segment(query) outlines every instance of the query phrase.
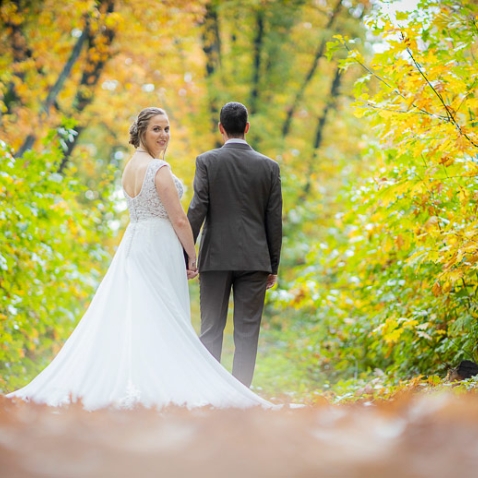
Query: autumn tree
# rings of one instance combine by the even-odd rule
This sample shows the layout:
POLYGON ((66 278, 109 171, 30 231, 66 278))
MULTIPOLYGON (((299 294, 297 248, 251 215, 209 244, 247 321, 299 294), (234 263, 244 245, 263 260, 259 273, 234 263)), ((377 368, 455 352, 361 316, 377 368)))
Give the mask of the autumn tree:
POLYGON ((477 201, 476 192, 478 135, 476 128, 477 85, 476 78, 477 28, 476 24, 477 6, 471 2, 423 0, 415 11, 391 17, 382 9, 369 18, 368 25, 380 41, 382 50, 369 59, 356 49, 353 39, 337 36, 329 51, 347 51, 349 57, 342 62, 343 69, 361 69, 365 75, 356 84, 356 116, 371 126, 363 159, 354 184, 341 193, 342 210, 329 224, 332 234, 308 255, 306 266, 284 302, 315 315, 316 321, 310 323, 311 338, 305 341, 312 352, 309 367, 314 363, 314 377, 347 377, 371 374, 375 368, 383 369, 396 379, 421 374, 445 374, 446 369, 462 359, 477 359, 478 336, 476 295, 477 287, 477 201))

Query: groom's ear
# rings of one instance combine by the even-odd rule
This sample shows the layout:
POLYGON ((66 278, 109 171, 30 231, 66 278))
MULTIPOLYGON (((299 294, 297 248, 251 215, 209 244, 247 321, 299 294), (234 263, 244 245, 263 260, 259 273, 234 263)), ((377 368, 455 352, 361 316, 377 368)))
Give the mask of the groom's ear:
POLYGON ((219 130, 222 135, 226 134, 225 133, 225 131, 223 126, 219 121, 218 126, 219 130))
POLYGON ((250 126, 250 124, 251 123, 247 122, 245 127, 244 134, 247 134, 249 130, 250 126))

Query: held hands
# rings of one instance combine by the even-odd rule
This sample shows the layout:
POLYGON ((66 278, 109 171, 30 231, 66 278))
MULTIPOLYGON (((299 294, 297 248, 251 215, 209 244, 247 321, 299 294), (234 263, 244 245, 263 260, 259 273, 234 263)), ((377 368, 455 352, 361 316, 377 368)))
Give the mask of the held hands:
POLYGON ((278 276, 273 274, 270 274, 267 279, 267 282, 266 289, 269 289, 273 287, 277 282, 278 276))
POLYGON ((195 257, 191 257, 193 258, 188 258, 187 275, 188 280, 195 278, 198 274, 196 259, 195 257))

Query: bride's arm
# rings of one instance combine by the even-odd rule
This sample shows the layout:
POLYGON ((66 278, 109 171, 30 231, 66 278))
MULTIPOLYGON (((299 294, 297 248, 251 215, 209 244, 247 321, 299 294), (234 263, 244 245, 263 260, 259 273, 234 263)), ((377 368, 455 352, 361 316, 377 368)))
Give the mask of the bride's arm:
POLYGON ((191 227, 188 219, 182 207, 176 187, 169 167, 161 167, 157 173, 155 179, 155 185, 159 196, 165 208, 174 229, 188 257, 188 270, 195 272, 197 270, 196 263, 196 255, 191 227))

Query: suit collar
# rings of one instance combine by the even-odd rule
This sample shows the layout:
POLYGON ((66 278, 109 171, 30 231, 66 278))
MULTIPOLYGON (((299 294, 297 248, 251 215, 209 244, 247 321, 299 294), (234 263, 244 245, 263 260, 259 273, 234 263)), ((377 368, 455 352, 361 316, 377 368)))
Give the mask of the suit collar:
POLYGON ((232 142, 232 143, 223 144, 222 149, 234 149, 251 150, 253 149, 249 144, 245 143, 236 143, 232 142))

